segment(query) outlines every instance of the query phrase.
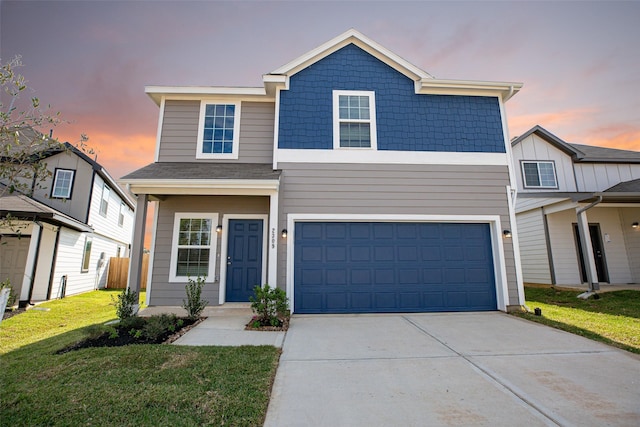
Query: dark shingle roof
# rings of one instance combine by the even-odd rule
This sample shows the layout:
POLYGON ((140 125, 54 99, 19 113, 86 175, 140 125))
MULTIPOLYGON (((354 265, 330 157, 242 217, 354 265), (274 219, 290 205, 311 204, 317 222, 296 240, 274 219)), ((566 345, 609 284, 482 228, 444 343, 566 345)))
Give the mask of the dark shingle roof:
POLYGON ((17 219, 26 220, 40 220, 58 225, 63 225, 81 231, 91 231, 91 227, 79 221, 25 195, 21 194, 13 194, 0 197, 0 218, 5 218, 8 214, 17 219))
POLYGON ((604 192, 628 193, 640 193, 640 179, 633 180, 622 182, 611 187, 604 192))
POLYGON ((232 180, 278 180, 282 171, 276 170, 274 172, 272 164, 240 163, 218 163, 186 162, 162 162, 160 163, 152 163, 121 178, 122 181, 137 180, 201 180, 205 179, 232 180))
POLYGON ((582 156, 578 155, 579 161, 600 161, 604 162, 608 161, 623 162, 640 162, 640 152, 602 147, 571 143, 568 144, 583 154, 582 156))
POLYGON ((566 142, 540 126, 536 125, 522 135, 513 139, 511 143, 513 147, 532 134, 536 134, 552 145, 571 156, 574 162, 622 163, 640 163, 640 152, 579 144, 569 143, 566 142))

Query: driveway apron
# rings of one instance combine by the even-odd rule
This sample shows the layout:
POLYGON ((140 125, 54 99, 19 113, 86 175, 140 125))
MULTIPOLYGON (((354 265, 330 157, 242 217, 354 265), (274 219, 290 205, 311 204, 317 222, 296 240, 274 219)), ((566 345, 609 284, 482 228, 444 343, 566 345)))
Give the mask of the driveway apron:
POLYGON ((294 316, 286 337, 266 419, 265 426, 400 426, 525 425, 640 426, 640 358, 635 355, 567 333, 498 312, 479 313, 410 314, 388 315, 342 315, 294 316))

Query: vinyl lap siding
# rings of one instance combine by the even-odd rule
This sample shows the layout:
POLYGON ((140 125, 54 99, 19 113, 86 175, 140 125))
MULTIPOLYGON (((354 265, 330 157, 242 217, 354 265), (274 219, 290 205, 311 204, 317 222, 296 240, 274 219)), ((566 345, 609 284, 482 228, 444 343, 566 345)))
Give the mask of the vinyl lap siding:
MULTIPOLYGON (((280 163, 282 170, 280 196, 280 229, 286 228, 287 214, 294 213, 333 214, 399 214, 434 215, 500 215, 502 228, 510 228, 506 190, 509 180, 506 166, 397 165, 365 164, 345 164, 337 165, 280 163)), ((518 305, 513 249, 509 242, 505 242, 505 259, 510 300, 507 304, 518 305)), ((286 246, 281 244, 278 256, 279 270, 279 286, 286 284, 286 246)))
POLYGON ((524 282, 531 283, 552 284, 551 274, 547 249, 546 237, 544 227, 544 218, 541 210, 537 209, 516 215, 517 225, 520 248, 523 277, 524 282))
MULTIPOLYGON (((167 100, 165 105, 158 162, 196 162, 196 151, 200 101, 185 101, 167 100)), ((241 163, 271 163, 272 159, 275 112, 275 104, 267 102, 241 102, 241 112, 239 158, 233 161, 241 163)), ((229 162, 229 160, 209 159, 205 160, 199 159, 198 162, 229 162)))
MULTIPOLYGON (((269 214, 269 197, 217 196, 172 196, 159 203, 154 252, 151 281, 152 288, 150 305, 181 305, 185 295, 185 283, 169 282, 169 274, 175 212, 201 212, 206 213, 215 212, 219 214, 218 224, 222 224, 223 214, 269 214)), ((221 247, 221 235, 216 234, 217 244, 215 282, 206 284, 203 288, 203 298, 209 301, 209 305, 217 305, 219 300, 220 255, 221 247)))

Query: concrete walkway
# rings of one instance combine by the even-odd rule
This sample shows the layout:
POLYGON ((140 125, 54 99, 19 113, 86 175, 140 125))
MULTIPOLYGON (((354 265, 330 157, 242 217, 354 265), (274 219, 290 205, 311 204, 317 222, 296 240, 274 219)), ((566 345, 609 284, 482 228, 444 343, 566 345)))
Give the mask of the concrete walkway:
MULTIPOLYGON (((176 345, 199 346, 232 346, 255 345, 269 345, 281 348, 284 340, 285 332, 249 331, 244 330, 245 326, 250 320, 253 314, 248 304, 238 304, 228 303, 221 306, 206 307, 202 315, 208 317, 203 321, 171 344, 176 345)), ((148 307, 140 312, 141 317, 164 313, 175 314, 179 316, 186 316, 186 311, 180 307, 148 307)))
POLYGON ((587 339, 497 312, 399 315, 294 316, 287 334, 264 426, 451 426, 474 425, 503 426, 523 425, 602 426, 640 426, 640 357, 587 339))

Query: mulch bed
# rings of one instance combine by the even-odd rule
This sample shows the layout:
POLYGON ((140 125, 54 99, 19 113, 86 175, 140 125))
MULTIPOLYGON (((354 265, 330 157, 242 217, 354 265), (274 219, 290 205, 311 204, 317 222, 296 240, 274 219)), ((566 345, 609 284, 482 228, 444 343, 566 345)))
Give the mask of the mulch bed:
POLYGON ((256 331, 287 331, 289 327, 289 317, 281 319, 281 326, 273 326, 269 324, 262 324, 258 327, 253 326, 256 320, 256 316, 245 326, 245 330, 256 331))
POLYGON ((10 310, 6 310, 3 315, 3 320, 5 320, 14 316, 25 312, 27 310, 24 308, 15 308, 17 309, 10 310))
POLYGON ((128 330, 120 328, 116 325, 113 325, 118 332, 118 337, 110 337, 109 333, 104 333, 98 337, 86 339, 68 347, 59 350, 56 354, 63 354, 68 352, 86 348, 105 347, 116 347, 134 344, 169 344, 175 341, 191 329, 207 318, 203 317, 198 319, 180 318, 183 322, 182 326, 176 328, 175 332, 168 331, 155 340, 151 340, 142 337, 138 338, 130 334, 128 330))

